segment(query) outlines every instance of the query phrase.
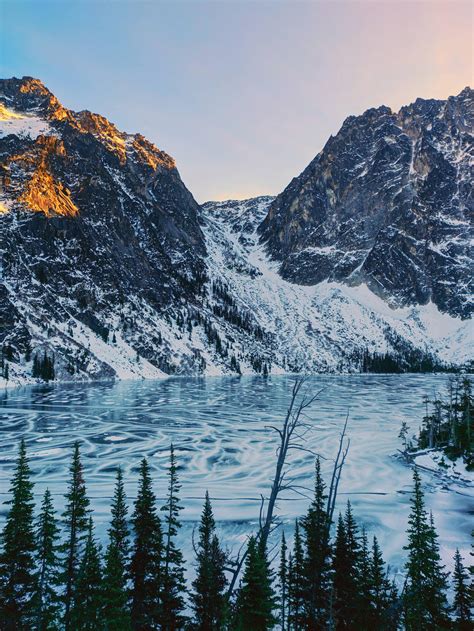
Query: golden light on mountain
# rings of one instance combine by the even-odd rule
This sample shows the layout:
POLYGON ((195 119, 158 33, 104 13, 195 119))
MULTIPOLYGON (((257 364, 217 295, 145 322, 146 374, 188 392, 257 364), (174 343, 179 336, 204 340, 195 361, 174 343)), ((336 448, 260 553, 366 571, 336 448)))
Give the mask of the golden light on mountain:
MULTIPOLYGON (((43 212, 48 218, 55 215, 75 217, 80 211, 71 198, 71 194, 68 188, 54 177, 49 168, 49 160, 53 155, 65 157, 66 153, 63 142, 53 136, 39 136, 33 148, 25 153, 12 156, 9 163, 18 165, 26 177, 26 183, 22 185, 15 183, 14 188, 19 186, 23 189, 16 199, 27 206, 32 212, 43 212)), ((6 187, 10 187, 11 182, 10 175, 4 183, 6 187)))
POLYGON ((115 125, 102 116, 88 111, 83 111, 76 114, 75 117, 78 124, 78 128, 85 133, 90 133, 99 138, 107 148, 118 156, 121 164, 126 163, 126 154, 125 135, 118 130, 115 125))
POLYGON ((72 217, 78 214, 79 210, 70 197, 70 192, 64 185, 59 182, 41 165, 35 172, 27 185, 25 192, 20 196, 19 201, 25 203, 33 212, 42 212, 48 217, 58 215, 72 217))
POLYGON ((132 145, 139 157, 139 159, 147 164, 155 171, 159 165, 170 169, 175 168, 176 164, 174 159, 164 152, 159 150, 159 149, 140 134, 135 134, 132 145))
POLYGON ((70 117, 69 112, 66 108, 64 108, 57 98, 48 90, 40 80, 32 78, 28 78, 23 81, 19 91, 24 94, 33 93, 49 98, 49 115, 51 119, 58 120, 63 120, 70 117))
POLYGON ((22 115, 8 108, 2 103, 0 101, 0 121, 19 120, 25 118, 22 115))

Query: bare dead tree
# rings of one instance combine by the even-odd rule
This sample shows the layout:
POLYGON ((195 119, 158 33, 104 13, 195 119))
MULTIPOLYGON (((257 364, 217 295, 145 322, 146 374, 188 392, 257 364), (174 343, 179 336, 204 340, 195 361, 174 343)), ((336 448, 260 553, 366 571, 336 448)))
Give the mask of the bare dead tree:
MULTIPOLYGON (((266 547, 269 536, 276 524, 275 513, 278 498, 281 492, 289 490, 299 493, 306 491, 305 487, 298 485, 294 479, 289 477, 289 472, 286 466, 288 455, 293 449, 317 455, 304 444, 305 436, 311 427, 304 421, 304 412, 317 398, 322 390, 318 391, 315 395, 308 395, 307 391, 303 393, 302 389, 308 379, 303 377, 295 380, 288 409, 285 418, 281 427, 273 426, 266 426, 278 433, 279 441, 276 451, 277 461, 269 498, 261 497, 258 538, 261 546, 266 547)), ((232 593, 245 560, 247 552, 241 549, 237 557, 232 563, 231 578, 229 583, 228 596, 232 593)))
MULTIPOLYGON (((278 525, 275 512, 280 494, 285 491, 290 491, 307 497, 308 488, 297 483, 296 478, 289 476, 288 457, 292 451, 305 452, 317 457, 316 452, 307 446, 307 435, 311 428, 311 424, 306 421, 305 411, 317 400, 323 389, 312 395, 308 393, 308 388, 304 389, 308 378, 302 377, 295 380, 288 409, 281 427, 273 426, 266 426, 278 435, 278 445, 276 449, 276 466, 269 497, 261 496, 258 538, 261 546, 266 548, 269 536, 278 525)), ((336 457, 333 468, 327 506, 328 524, 328 539, 333 516, 337 493, 343 467, 348 453, 350 442, 346 435, 348 420, 347 414, 341 433, 336 457)), ((228 598, 232 594, 235 587, 248 551, 242 546, 234 560, 230 561, 227 568, 231 573, 228 590, 228 598)))
POLYGON ((328 495, 327 502, 327 536, 329 540, 329 532, 333 519, 338 489, 343 467, 350 447, 350 439, 346 437, 347 427, 349 417, 349 413, 347 413, 340 437, 337 454, 334 463, 328 495))
POLYGON ((259 520, 259 537, 261 544, 265 547, 275 522, 275 510, 280 493, 289 490, 299 493, 306 490, 305 487, 298 485, 294 479, 288 476, 289 471, 286 466, 288 455, 293 450, 306 452, 316 455, 314 451, 307 447, 304 442, 306 435, 311 428, 304 420, 304 411, 313 404, 323 390, 319 390, 315 395, 309 395, 301 392, 306 382, 306 378, 298 378, 293 385, 292 394, 288 410, 281 428, 274 426, 267 426, 279 435, 279 444, 276 451, 277 459, 273 481, 268 502, 262 495, 259 520))

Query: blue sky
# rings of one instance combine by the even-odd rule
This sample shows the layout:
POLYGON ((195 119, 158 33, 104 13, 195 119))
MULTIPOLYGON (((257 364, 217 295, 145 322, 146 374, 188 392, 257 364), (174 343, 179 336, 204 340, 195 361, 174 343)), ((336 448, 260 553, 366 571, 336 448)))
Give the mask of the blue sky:
POLYGON ((259 194, 276 194, 320 151, 330 134, 336 134, 345 117, 385 103, 395 109, 420 97, 446 98, 472 83, 472 3, 460 1, 333 0, 329 1, 267 0, 210 1, 70 0, 0 0, 0 60, 2 77, 30 75, 41 79, 68 108, 87 109, 103 114, 124 131, 142 133, 175 158, 184 181, 200 202, 210 199, 243 198, 259 194))

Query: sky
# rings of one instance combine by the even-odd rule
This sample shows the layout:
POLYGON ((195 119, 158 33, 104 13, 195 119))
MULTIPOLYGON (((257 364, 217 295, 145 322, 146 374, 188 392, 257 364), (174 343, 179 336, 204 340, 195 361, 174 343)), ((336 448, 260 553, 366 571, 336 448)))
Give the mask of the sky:
POLYGON ((0 76, 5 77, 30 75, 41 79, 65 106, 75 110, 88 109, 106 116, 124 132, 139 132, 175 158, 183 180, 199 202, 279 193, 322 148, 331 134, 335 135, 346 117, 383 104, 395 109, 418 98, 446 98, 473 84, 473 6, 469 0, 359 0, 167 0, 0 0, 0 76))

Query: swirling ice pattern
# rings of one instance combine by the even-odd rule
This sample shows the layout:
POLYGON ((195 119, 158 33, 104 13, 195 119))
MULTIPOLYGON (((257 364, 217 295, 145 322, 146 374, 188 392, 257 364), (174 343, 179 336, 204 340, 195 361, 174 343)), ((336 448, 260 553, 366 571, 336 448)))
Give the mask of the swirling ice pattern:
MULTIPOLYGON (((105 537, 116 466, 122 465, 129 499, 135 498, 138 464, 143 455, 150 459, 157 496, 162 500, 166 492, 166 469, 169 445, 173 442, 179 460, 184 527, 181 536, 185 549, 190 544, 190 532, 199 516, 205 489, 209 490, 222 534, 229 546, 244 539, 258 518, 260 494, 268 492, 275 462, 276 434, 266 426, 280 422, 287 408, 293 377, 200 379, 174 378, 157 382, 148 381, 24 388, 6 392, 0 398, 0 494, 4 502, 20 438, 25 437, 36 484, 34 493, 39 496, 47 486, 53 494, 57 511, 62 512, 72 443, 80 439, 87 486, 100 536, 105 537)), ((311 430, 306 438, 307 446, 324 456, 323 472, 329 474, 345 414, 349 411, 350 450, 340 487, 339 508, 350 498, 357 515, 370 531, 378 535, 392 564, 400 565, 408 512, 408 493, 411 487, 411 471, 392 456, 399 446, 397 436, 402 419, 416 432, 423 413, 422 397, 443 389, 447 377, 410 375, 400 376, 315 376, 307 383, 311 392, 324 388, 318 399, 306 413, 311 430)), ((441 536, 443 555, 447 561, 456 546, 469 551, 469 511, 473 503, 468 490, 443 488, 435 478, 426 473, 427 503, 433 510, 441 536)), ((302 485, 311 486, 315 458, 301 451, 291 456, 291 474, 302 485)), ((278 510, 288 522, 305 511, 307 499, 287 493, 278 510)))

